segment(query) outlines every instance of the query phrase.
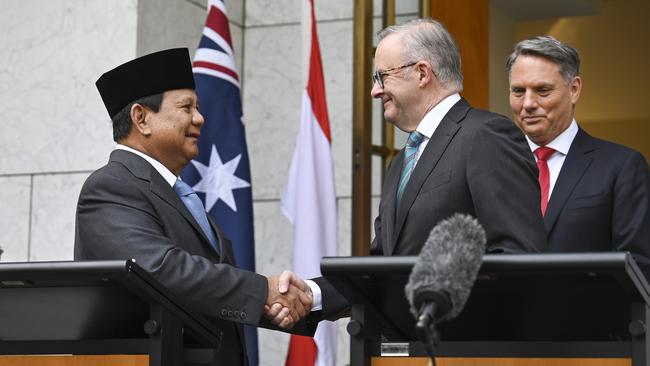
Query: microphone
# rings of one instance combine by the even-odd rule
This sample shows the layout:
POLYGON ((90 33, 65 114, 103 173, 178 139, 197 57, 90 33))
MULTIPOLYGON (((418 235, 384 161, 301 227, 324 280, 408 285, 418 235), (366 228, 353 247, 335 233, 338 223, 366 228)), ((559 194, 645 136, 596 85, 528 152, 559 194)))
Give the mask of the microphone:
POLYGON ((453 319, 462 311, 482 263, 482 257, 485 251, 486 241, 486 235, 478 221, 469 215, 456 214, 451 217, 438 223, 431 231, 414 265, 405 288, 406 297, 409 302, 411 311, 417 320, 416 331, 419 337, 433 356, 433 343, 435 332, 435 324, 441 321, 453 319))

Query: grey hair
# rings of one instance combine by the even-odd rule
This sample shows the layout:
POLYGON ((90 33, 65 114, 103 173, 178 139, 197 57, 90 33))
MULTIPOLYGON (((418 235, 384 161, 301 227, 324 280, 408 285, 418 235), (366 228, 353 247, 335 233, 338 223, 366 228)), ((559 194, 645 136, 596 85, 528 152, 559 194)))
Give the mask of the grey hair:
POLYGON ((431 64, 438 79, 443 86, 452 88, 457 92, 461 92, 463 88, 463 77, 461 69, 461 60, 458 46, 446 28, 440 22, 427 18, 422 19, 414 19, 398 25, 391 25, 379 31, 377 35, 379 42, 391 34, 397 34, 402 36, 403 56, 406 62, 425 60, 431 64))
POLYGON ((539 36, 524 40, 516 44, 512 52, 506 62, 506 68, 510 77, 512 67, 516 60, 521 55, 529 55, 542 57, 556 63, 560 68, 560 72, 566 83, 570 83, 579 73, 580 61, 578 53, 574 48, 550 36, 539 36))

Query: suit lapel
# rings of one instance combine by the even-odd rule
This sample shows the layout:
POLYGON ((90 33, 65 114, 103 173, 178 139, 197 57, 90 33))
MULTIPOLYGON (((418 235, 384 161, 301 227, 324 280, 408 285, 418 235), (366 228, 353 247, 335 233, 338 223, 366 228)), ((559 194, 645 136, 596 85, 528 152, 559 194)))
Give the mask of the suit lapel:
POLYGON ((126 166, 133 175, 150 183, 150 191, 178 211, 185 219, 203 238, 204 246, 209 247, 216 255, 216 251, 212 246, 209 240, 201 228, 192 215, 170 185, 164 179, 147 161, 133 153, 121 150, 115 150, 111 155, 111 160, 117 161, 126 166))
MULTIPOLYGON (((450 142, 461 127, 459 123, 466 115, 470 107, 464 99, 460 99, 443 118, 428 142, 405 188, 400 204, 396 211, 395 227, 391 239, 390 252, 388 253, 392 254, 409 211, 415 200, 423 184, 435 168, 450 142)), ((395 201, 395 195, 394 193, 391 201, 395 201)))
POLYGON ((404 154, 404 150, 401 150, 395 157, 385 177, 384 189, 387 195, 383 198, 386 203, 386 207, 382 214, 386 216, 384 222, 386 228, 382 227, 382 233, 385 231, 384 237, 382 239, 383 253, 386 255, 391 255, 394 247, 393 234, 395 229, 396 199, 395 199, 400 177, 403 164, 404 154))
POLYGON ((581 128, 576 135, 563 164, 556 182, 548 204, 547 211, 544 217, 544 223, 549 236, 558 218, 571 194, 593 160, 591 153, 595 150, 590 137, 581 128))
POLYGON ((227 264, 236 265, 234 253, 232 249, 232 245, 226 245, 226 242, 229 242, 229 240, 214 221, 208 213, 207 217, 210 224, 217 238, 218 243, 221 254, 219 261, 227 264))

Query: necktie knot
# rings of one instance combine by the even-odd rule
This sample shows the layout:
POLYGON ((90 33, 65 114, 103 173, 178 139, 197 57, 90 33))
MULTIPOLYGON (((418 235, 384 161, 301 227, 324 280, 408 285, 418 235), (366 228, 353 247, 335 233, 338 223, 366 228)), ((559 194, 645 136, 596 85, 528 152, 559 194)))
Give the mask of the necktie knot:
POLYGON ((407 147, 418 147, 421 142, 423 141, 424 137, 425 136, 416 131, 412 131, 409 135, 406 143, 407 147))
POLYGON ((191 187, 186 183, 183 181, 179 179, 177 179, 173 187, 178 196, 184 197, 195 193, 191 187))
POLYGON ((536 157, 539 161, 547 161, 550 157, 555 151, 554 149, 546 146, 544 146, 537 148, 534 152, 534 153, 536 157))

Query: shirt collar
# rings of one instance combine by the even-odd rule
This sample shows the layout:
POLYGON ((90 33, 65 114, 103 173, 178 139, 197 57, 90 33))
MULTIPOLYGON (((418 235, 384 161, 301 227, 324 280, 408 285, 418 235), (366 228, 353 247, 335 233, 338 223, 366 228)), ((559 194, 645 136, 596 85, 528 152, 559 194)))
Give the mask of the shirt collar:
POLYGON ((444 117, 449 111, 461 98, 459 94, 455 93, 445 98, 426 114, 415 130, 423 135, 429 140, 444 117))
POLYGON ((156 171, 163 177, 168 184, 173 187, 175 183, 178 178, 168 169, 164 165, 158 161, 147 155, 139 151, 127 146, 121 144, 117 144, 114 150, 122 150, 130 152, 135 154, 141 157, 151 164, 156 171))
MULTIPOLYGON (((545 146, 547 146, 563 154, 563 155, 567 155, 573 140, 577 134, 578 130, 577 122, 573 119, 569 127, 565 130, 553 140, 545 146)), ((527 136, 526 136, 530 148, 533 152, 541 146, 536 144, 527 136)))

